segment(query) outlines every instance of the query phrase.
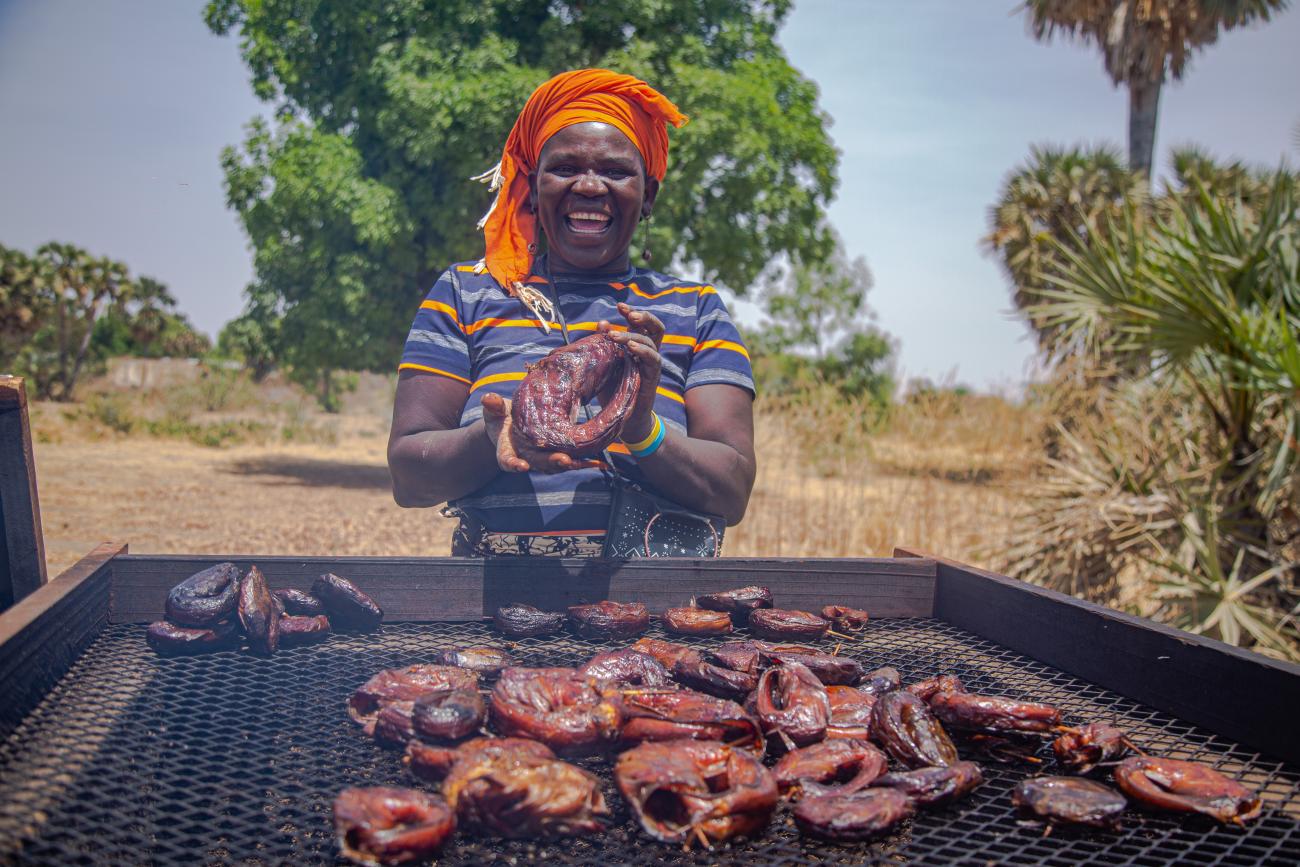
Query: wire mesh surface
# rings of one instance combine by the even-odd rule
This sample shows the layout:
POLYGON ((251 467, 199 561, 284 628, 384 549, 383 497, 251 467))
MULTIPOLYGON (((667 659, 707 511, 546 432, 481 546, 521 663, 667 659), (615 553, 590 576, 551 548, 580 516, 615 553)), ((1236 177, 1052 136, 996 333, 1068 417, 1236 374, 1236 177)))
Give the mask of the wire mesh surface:
MULTIPOLYGON (((358 785, 418 785, 403 769, 400 751, 379 748, 348 719, 344 704, 354 689, 379 669, 426 662, 435 650, 476 645, 508 646, 522 665, 575 665, 602 649, 626 645, 560 637, 529 639, 510 646, 483 623, 398 623, 372 635, 333 636, 323 645, 285 650, 267 660, 238 650, 188 658, 159 658, 145 645, 143 625, 110 626, 14 734, 0 746, 0 863, 81 864, 233 864, 338 863, 332 831, 331 802, 341 788, 358 785)), ((1043 829, 1017 822, 1008 794, 1023 777, 1056 772, 1045 742, 1040 766, 981 761, 987 781, 970 796, 946 808, 922 810, 894 834, 872 843, 837 845, 802 839, 782 806, 763 836, 690 853, 645 838, 617 793, 605 761, 579 762, 600 775, 613 814, 611 830, 599 837, 545 842, 493 840, 457 833, 439 860, 440 864, 596 863, 673 864, 917 863, 1016 864, 1295 864, 1300 862, 1299 770, 935 620, 880 620, 843 651, 871 667, 894 665, 908 682, 936 673, 957 673, 971 691, 1054 703, 1071 723, 1114 721, 1148 752, 1209 763, 1262 793, 1264 814, 1245 829, 1220 826, 1206 819, 1128 811, 1119 833, 1043 829)))

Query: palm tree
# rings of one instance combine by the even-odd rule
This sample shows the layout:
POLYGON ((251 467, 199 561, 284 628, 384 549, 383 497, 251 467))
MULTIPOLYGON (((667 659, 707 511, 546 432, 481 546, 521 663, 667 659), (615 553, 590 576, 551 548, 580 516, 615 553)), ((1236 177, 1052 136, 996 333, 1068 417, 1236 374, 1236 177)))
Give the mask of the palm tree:
POLYGON ((1186 71, 1193 52, 1217 41, 1219 32, 1270 18, 1273 13, 1287 8, 1289 0, 1026 0, 1023 7, 1029 16, 1029 29, 1037 40, 1049 40, 1059 30, 1086 43, 1095 43, 1102 51, 1104 65, 1116 86, 1127 85, 1129 92, 1129 167, 1150 177, 1160 91, 1167 75, 1179 81, 1186 71))
MULTIPOLYGON (((986 249, 999 257, 1012 283, 1014 303, 1022 312, 1041 303, 1042 274, 1061 259, 1060 244, 1105 232, 1111 221, 1121 216, 1127 204, 1144 198, 1146 189, 1140 177, 1126 170, 1119 152, 1108 146, 1069 148, 1044 146, 1032 148, 1029 160, 1006 177, 999 200, 990 210, 990 233, 982 240, 986 249)), ((1027 316, 1045 350, 1062 350, 1040 316, 1027 316)))

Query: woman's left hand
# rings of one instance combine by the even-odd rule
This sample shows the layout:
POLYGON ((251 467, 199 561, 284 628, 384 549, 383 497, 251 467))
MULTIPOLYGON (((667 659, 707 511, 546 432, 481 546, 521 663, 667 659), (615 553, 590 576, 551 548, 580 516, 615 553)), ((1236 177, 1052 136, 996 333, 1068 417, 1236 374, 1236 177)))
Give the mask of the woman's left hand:
POLYGON ((621 438, 627 442, 638 442, 648 436, 653 426, 652 414, 661 374, 661 359, 659 350, 665 331, 663 323, 655 316, 647 311, 635 310, 625 303, 620 303, 616 306, 628 323, 626 331, 617 330, 607 321, 600 322, 599 331, 607 333, 617 342, 626 345, 633 355, 638 365, 641 379, 640 387, 632 408, 625 421, 621 438))

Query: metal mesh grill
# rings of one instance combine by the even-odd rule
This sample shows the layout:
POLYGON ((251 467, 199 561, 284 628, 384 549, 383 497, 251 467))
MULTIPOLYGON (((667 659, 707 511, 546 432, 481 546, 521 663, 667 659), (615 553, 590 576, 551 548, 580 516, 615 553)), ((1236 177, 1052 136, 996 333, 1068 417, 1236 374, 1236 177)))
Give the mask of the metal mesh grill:
MULTIPOLYGON (((331 799, 348 785, 413 785, 396 752, 379 749, 346 718, 345 703, 352 690, 379 669, 423 662, 437 649, 501 642, 485 624, 388 624, 378 636, 335 636, 323 645, 284 651, 269 660, 235 652, 162 660, 145 646, 142 625, 110 626, 0 750, 0 862, 54 864, 335 863, 338 859, 331 828, 331 799)), ((614 816, 612 829, 600 838, 510 842, 456 835, 439 864, 588 863, 815 863, 1124 864, 1161 865, 1170 863, 1293 864, 1300 862, 1300 771, 935 620, 874 620, 863 640, 843 649, 870 666, 894 665, 909 681, 936 673, 957 673, 972 691, 1049 702, 1061 707, 1068 721, 1113 720, 1153 753, 1208 762, 1262 792, 1265 814, 1246 829, 1224 828, 1199 818, 1179 818, 1129 811, 1121 833, 1053 831, 1017 824, 1008 796, 1016 781, 1040 771, 1029 766, 982 762, 987 781, 971 796, 947 808, 923 811, 894 835, 870 844, 831 845, 802 840, 783 807, 763 837, 687 854, 643 837, 617 793, 604 762, 583 762, 602 777, 614 816)), ((513 649, 523 665, 573 665, 612 645, 565 638, 527 639, 513 649)))

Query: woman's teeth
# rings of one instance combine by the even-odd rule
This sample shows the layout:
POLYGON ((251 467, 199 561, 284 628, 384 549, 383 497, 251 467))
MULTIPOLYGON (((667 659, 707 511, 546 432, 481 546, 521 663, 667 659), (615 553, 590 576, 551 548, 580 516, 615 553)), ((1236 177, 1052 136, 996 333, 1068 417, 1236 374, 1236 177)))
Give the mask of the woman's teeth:
POLYGON ((604 231, 610 221, 610 217, 606 214, 595 212, 575 212, 568 214, 566 220, 571 230, 577 233, 598 233, 604 231))

